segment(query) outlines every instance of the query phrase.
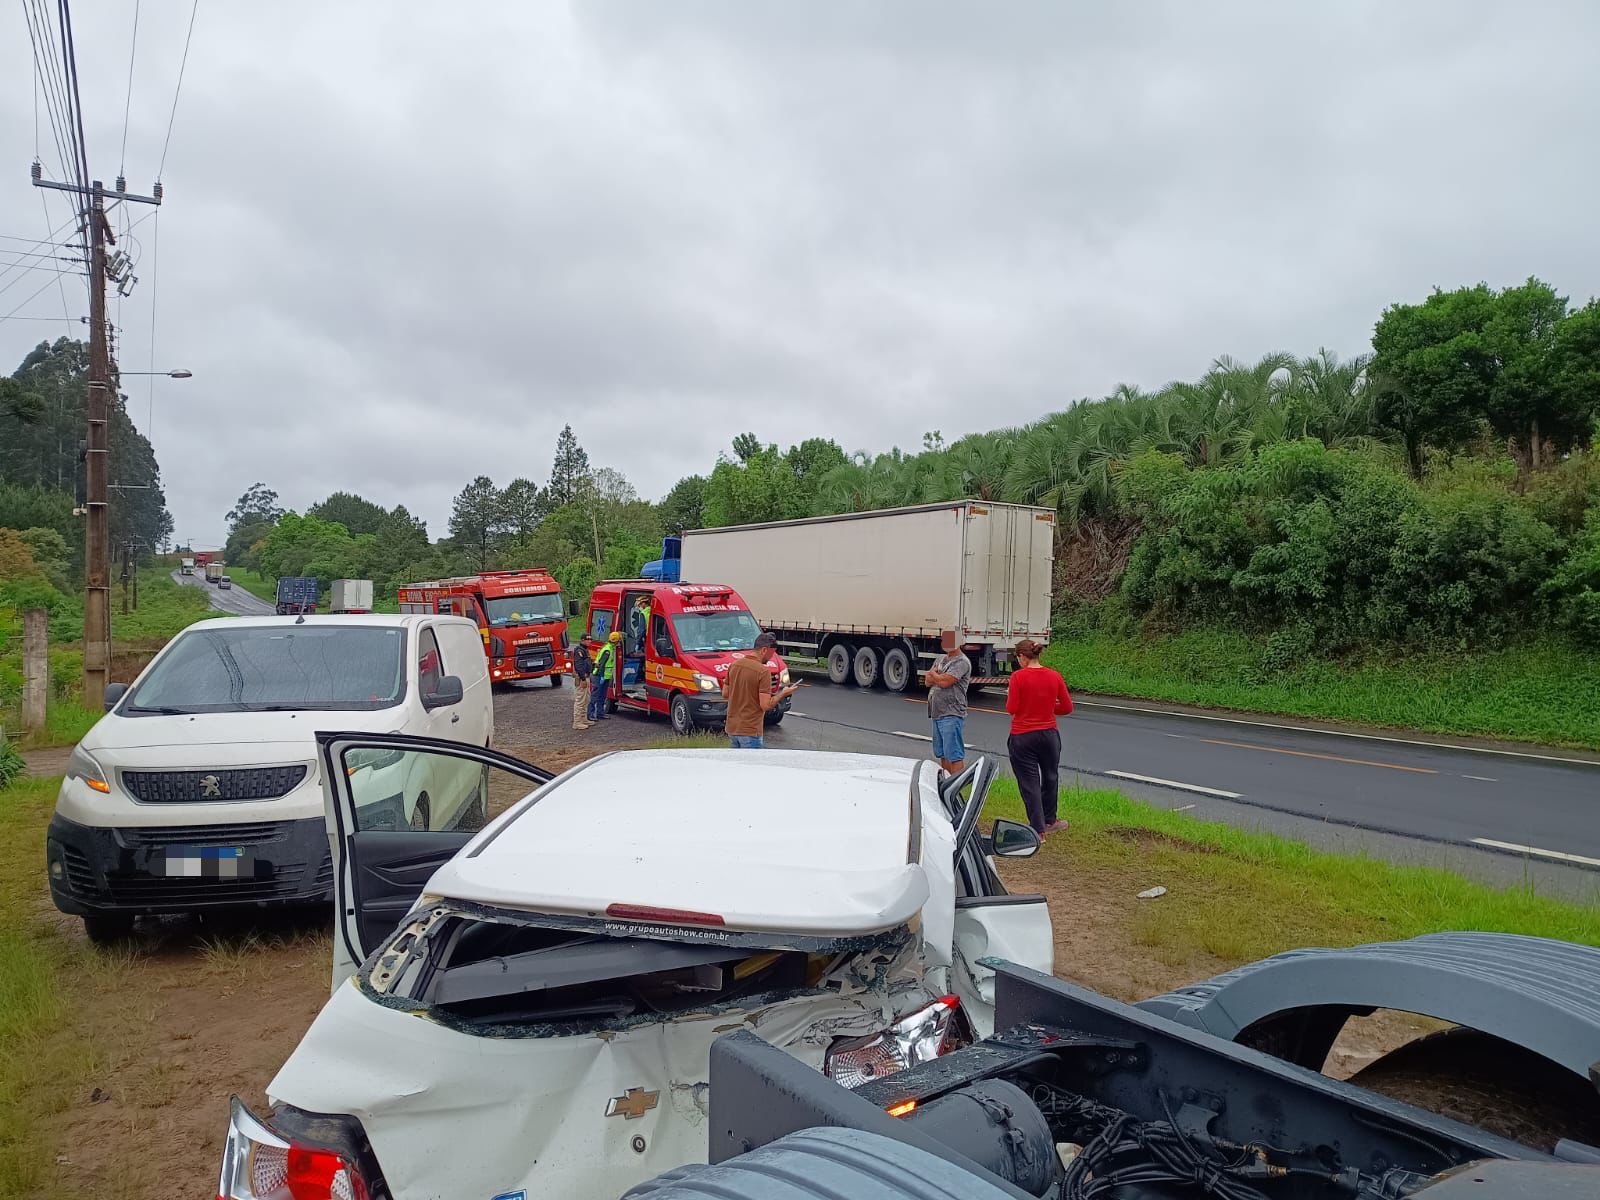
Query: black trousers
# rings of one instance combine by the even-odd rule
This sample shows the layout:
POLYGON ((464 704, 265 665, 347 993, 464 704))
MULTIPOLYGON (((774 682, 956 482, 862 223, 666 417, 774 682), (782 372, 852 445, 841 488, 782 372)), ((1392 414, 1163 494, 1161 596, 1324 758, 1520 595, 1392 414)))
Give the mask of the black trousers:
POLYGON ((1061 738, 1058 730, 1050 729, 1010 735, 1008 739, 1008 751, 1010 762, 1020 790, 1030 825, 1041 834, 1058 819, 1059 766, 1061 754, 1061 738))

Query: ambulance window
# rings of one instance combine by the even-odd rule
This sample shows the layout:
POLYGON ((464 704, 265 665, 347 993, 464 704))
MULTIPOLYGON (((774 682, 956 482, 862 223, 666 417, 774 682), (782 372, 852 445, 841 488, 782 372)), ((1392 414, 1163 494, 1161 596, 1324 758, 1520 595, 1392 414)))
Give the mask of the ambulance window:
POLYGON ((593 641, 604 641, 611 631, 614 614, 611 610, 592 607, 589 616, 589 638, 593 641))
POLYGON ((651 621, 651 640, 654 651, 659 657, 672 657, 674 651, 667 621, 662 614, 654 614, 651 621))
POLYGON ((433 630, 429 628, 423 630, 418 641, 418 665, 419 693, 425 697, 438 690, 438 684, 444 674, 438 643, 433 630))

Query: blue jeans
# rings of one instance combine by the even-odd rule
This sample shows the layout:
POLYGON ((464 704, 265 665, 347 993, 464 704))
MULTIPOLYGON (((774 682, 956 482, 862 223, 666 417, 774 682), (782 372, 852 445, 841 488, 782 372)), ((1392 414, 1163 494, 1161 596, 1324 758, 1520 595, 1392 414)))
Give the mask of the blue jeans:
POLYGON ((964 729, 964 716, 944 716, 932 720, 933 746, 934 756, 942 761, 953 762, 964 762, 965 752, 963 739, 964 729))
POLYGON ((591 693, 588 711, 588 720, 593 721, 603 719, 606 715, 606 705, 609 680, 603 677, 593 676, 591 680, 591 693))
POLYGON ((730 735, 731 747, 737 749, 757 749, 764 748, 764 735, 730 735))

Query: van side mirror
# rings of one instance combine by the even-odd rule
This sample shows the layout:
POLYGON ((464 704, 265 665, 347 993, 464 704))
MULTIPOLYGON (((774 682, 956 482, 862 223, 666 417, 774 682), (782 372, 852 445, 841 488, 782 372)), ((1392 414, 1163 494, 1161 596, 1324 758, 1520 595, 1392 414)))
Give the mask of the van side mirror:
POLYGON ((464 688, 460 677, 448 675, 439 679, 432 691, 424 694, 422 698, 423 707, 430 711, 437 708, 449 706, 461 703, 464 697, 464 688))
POLYGON ((109 713, 128 691, 128 685, 123 683, 111 683, 106 686, 104 693, 104 710, 109 713))
POLYGON ((1039 836, 1031 826, 1007 819, 995 819, 989 838, 985 838, 987 852, 995 856, 1008 857, 1028 857, 1037 853, 1041 844, 1039 836))

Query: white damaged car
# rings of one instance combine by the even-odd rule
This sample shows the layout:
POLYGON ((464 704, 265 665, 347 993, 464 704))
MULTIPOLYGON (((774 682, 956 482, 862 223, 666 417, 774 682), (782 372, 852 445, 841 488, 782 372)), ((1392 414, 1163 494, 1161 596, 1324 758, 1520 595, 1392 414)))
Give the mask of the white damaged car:
POLYGON ((981 759, 958 781, 941 780, 935 764, 888 757, 782 751, 661 750, 611 753, 557 776, 491 751, 400 736, 320 734, 336 882, 335 972, 331 998, 267 1089, 271 1112, 254 1114, 234 1099, 217 1192, 225 1200, 576 1197, 608 1200, 672 1167, 705 1160, 709 1045, 728 1030, 748 1029, 848 1086, 900 1069, 992 1031, 992 955, 1050 972, 1053 938, 1043 897, 1007 895, 988 856, 1033 854, 1039 841, 1028 827, 1000 820, 986 837, 976 823, 994 769, 981 759), (366 819, 393 806, 385 773, 359 768, 376 754, 447 757, 488 767, 491 821, 476 834, 427 832, 366 819))

